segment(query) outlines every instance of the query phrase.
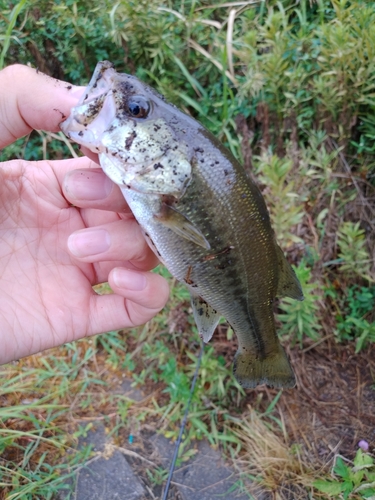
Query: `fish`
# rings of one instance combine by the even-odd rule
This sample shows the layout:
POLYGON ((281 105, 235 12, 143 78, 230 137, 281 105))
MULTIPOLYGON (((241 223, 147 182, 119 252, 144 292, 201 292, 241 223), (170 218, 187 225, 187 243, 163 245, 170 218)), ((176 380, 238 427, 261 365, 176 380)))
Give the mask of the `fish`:
POLYGON ((276 297, 286 296, 303 301, 303 292, 295 273, 277 243, 264 198, 256 184, 245 172, 243 167, 215 136, 197 121, 170 103, 155 90, 132 75, 117 72, 109 61, 98 62, 87 88, 67 119, 59 125, 67 137, 98 154, 100 165, 109 178, 120 187, 124 197, 139 224, 150 247, 175 278, 186 285, 190 293, 194 318, 200 335, 205 343, 210 340, 221 317, 225 318, 235 333, 238 343, 233 365, 234 376, 243 388, 253 388, 262 383, 279 388, 295 387, 296 379, 289 360, 277 336, 273 308, 276 297))

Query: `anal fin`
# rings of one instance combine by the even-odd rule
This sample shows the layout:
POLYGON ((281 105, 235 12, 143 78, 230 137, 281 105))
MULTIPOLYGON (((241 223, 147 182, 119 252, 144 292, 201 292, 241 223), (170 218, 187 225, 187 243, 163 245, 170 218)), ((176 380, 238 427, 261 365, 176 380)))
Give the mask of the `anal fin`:
POLYGON ((200 335, 205 343, 209 342, 219 321, 221 314, 215 310, 203 299, 197 295, 191 293, 191 303, 192 305, 194 318, 200 335))

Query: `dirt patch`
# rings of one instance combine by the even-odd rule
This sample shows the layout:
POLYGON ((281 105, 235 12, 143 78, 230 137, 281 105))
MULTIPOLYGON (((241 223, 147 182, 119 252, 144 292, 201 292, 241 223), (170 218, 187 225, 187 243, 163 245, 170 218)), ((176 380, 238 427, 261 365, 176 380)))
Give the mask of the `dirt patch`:
MULTIPOLYGON (((364 439, 370 443, 370 449, 375 448, 375 345, 371 345, 356 355, 354 343, 344 345, 336 344, 332 338, 317 346, 301 349, 297 346, 292 349, 286 347, 297 377, 297 388, 285 390, 277 405, 280 416, 285 423, 290 442, 301 443, 316 463, 326 464, 334 453, 339 453, 350 459, 355 456, 358 440, 364 439)), ((262 387, 248 392, 242 404, 256 406, 261 399, 260 409, 265 410, 277 394, 278 390, 262 387)), ((225 338, 225 328, 221 326, 214 341, 215 351, 232 360, 236 350, 236 343, 225 338)))
MULTIPOLYGON (((240 408, 232 408, 233 412, 242 415, 238 427, 232 430, 241 438, 245 445, 235 460, 238 469, 250 474, 262 476, 262 484, 274 499, 305 499, 312 490, 312 481, 329 473, 338 454, 352 461, 358 449, 358 442, 363 439, 369 443, 371 453, 375 448, 375 344, 370 344, 361 353, 355 354, 355 343, 337 344, 332 336, 317 344, 306 338, 304 348, 285 346, 296 374, 297 388, 283 391, 271 413, 267 411, 280 391, 263 386, 246 391, 246 395, 240 402, 240 408)), ((236 350, 236 338, 227 341, 225 325, 221 325, 215 334, 213 343, 217 355, 223 355, 229 364, 236 350)))
POLYGON ((347 345, 338 345, 332 339, 312 349, 301 350, 296 348, 290 352, 292 363, 296 371, 298 387, 294 390, 287 391, 287 397, 280 399, 279 408, 285 418, 290 437, 297 441, 303 441, 309 449, 324 460, 333 452, 352 458, 356 453, 358 440, 363 439, 369 441, 371 450, 375 445, 375 346, 371 345, 356 355, 354 343, 347 345))

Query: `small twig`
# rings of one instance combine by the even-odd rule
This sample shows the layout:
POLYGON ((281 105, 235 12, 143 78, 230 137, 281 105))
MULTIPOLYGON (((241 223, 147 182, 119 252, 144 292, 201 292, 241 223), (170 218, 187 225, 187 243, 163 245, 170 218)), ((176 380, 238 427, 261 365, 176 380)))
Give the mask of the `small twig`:
POLYGON ((326 340, 335 336, 332 334, 328 334, 320 339, 310 346, 302 350, 303 353, 305 353, 313 349, 326 340))
MULTIPOLYGON (((183 483, 180 483, 175 481, 171 481, 171 484, 178 487, 184 487, 182 488, 187 489, 193 492, 194 490, 195 492, 195 488, 187 485, 183 483)), ((164 500, 164 498, 162 499, 164 500)))
POLYGON ((148 492, 152 498, 152 500, 157 500, 157 497, 155 497, 151 489, 152 488, 149 488, 146 484, 145 486, 148 492))
MULTIPOLYGON (((363 206, 366 206, 374 217, 375 212, 372 206, 368 202, 365 197, 356 179, 351 170, 350 166, 341 150, 335 141, 331 137, 330 140, 333 146, 337 150, 339 159, 342 165, 346 171, 356 190, 361 200, 363 206)), ((372 221, 367 217, 367 222, 373 227, 372 221)))
POLYGON ((111 448, 119 451, 125 455, 135 458, 137 458, 153 466, 153 467, 157 467, 157 464, 145 458, 141 455, 135 452, 136 451, 129 450, 125 448, 117 446, 111 444, 110 446, 111 448))
POLYGON ((232 478, 235 474, 234 472, 227 476, 216 482, 207 486, 200 490, 199 489, 199 493, 201 493, 220 484, 224 483, 223 482, 228 480, 232 478))
POLYGON ((80 417, 76 419, 72 419, 75 421, 79 421, 77 422, 84 421, 93 421, 93 422, 107 419, 108 418, 112 418, 117 416, 118 414, 117 410, 116 412, 108 414, 98 417, 99 416, 85 417, 80 417))
POLYGON ((72 144, 62 132, 55 133, 49 132, 45 132, 38 130, 37 129, 37 133, 41 136, 43 143, 43 159, 47 159, 47 138, 54 139, 64 143, 68 148, 71 154, 74 158, 78 158, 79 156, 75 151, 72 146, 72 144))

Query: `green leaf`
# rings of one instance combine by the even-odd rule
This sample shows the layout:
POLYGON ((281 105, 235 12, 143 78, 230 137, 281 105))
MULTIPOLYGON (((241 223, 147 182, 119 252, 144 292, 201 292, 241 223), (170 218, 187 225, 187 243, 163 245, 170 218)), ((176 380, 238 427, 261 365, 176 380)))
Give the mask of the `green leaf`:
POLYGON ((363 466, 373 465, 374 463, 374 459, 368 454, 363 452, 362 449, 358 449, 358 450, 354 459, 354 464, 356 468, 359 468, 363 466))
POLYGON ((340 494, 345 489, 345 485, 336 481, 317 480, 313 482, 314 489, 315 488, 324 493, 326 493, 330 495, 330 496, 334 496, 340 494))
POLYGON ((272 413, 282 394, 282 393, 281 389, 271 402, 267 408, 263 415, 266 416, 267 416, 271 413, 272 413))
POLYGON ((16 22, 18 16, 26 3, 27 0, 22 0, 17 4, 15 5, 10 15, 9 22, 4 39, 4 44, 0 56, 0 69, 4 68, 4 62, 5 56, 9 48, 10 44, 11 34, 16 22))
POLYGON ((207 435, 208 434, 207 425, 198 418, 193 418, 190 418, 190 422, 200 431, 205 435, 207 435))
POLYGON ((341 457, 337 457, 336 463, 334 469, 333 469, 335 474, 336 474, 344 479, 350 479, 350 470, 341 457))

